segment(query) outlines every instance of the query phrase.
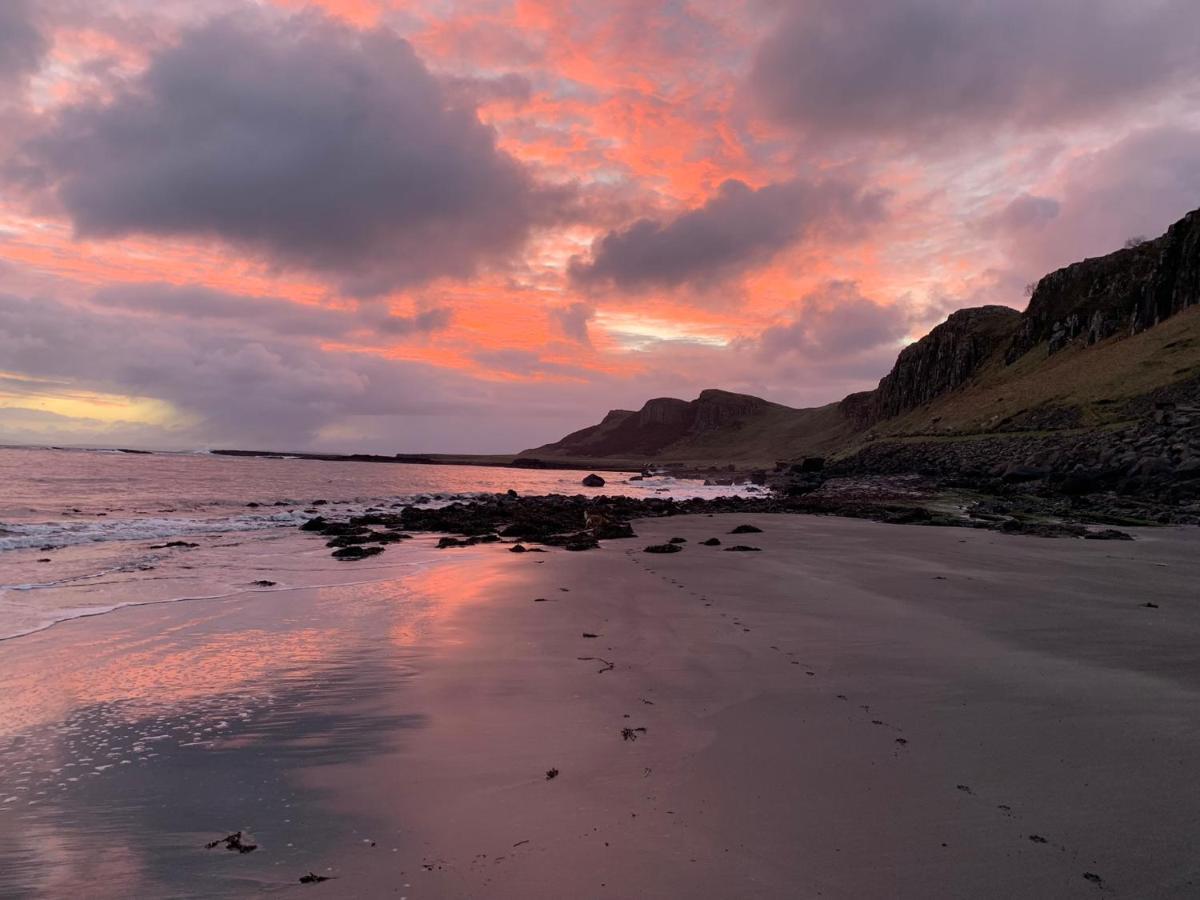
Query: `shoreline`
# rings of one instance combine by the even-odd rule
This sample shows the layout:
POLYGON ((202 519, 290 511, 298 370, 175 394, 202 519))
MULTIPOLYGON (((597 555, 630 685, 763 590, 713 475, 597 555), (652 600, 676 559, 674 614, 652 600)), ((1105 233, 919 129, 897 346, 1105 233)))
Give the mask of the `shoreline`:
POLYGON ((240 895, 290 886, 309 871, 337 880, 304 888, 319 896, 498 897, 718 897, 1185 896, 1192 888, 1190 836, 1200 797, 1171 775, 1200 751, 1193 710, 1200 695, 1200 610, 1188 599, 1198 535, 1193 529, 1138 530, 1134 543, 1050 541, 981 530, 896 527, 851 518, 733 514, 634 519, 637 540, 607 542, 599 552, 529 555, 486 544, 431 556, 431 565, 379 583, 302 588, 199 603, 145 605, 0 645, 0 680, 14 702, 0 739, 8 749, 0 783, 48 792, 33 805, 5 804, 0 894, 53 883, 57 892, 240 895), (243 828, 260 848, 245 856, 202 845, 243 828), (660 557, 641 548, 682 536, 684 551, 660 557), (90 757, 77 783, 49 770, 90 757), (758 553, 723 552, 734 540, 761 547, 758 553), (730 536, 744 522, 763 531, 730 536))

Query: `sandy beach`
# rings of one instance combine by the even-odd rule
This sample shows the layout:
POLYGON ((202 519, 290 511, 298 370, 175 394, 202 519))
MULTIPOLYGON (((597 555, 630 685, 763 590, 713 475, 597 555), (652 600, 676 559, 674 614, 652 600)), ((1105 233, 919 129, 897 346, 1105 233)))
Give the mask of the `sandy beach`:
POLYGON ((433 552, 426 536, 375 560, 346 564, 363 583, 124 609, 1 643, 0 896, 242 896, 263 892, 338 897, 1194 897, 1200 877, 1193 827, 1200 818, 1200 790, 1191 774, 1200 751, 1200 615, 1194 577, 1200 534, 1184 529, 1135 530, 1135 542, 1056 540, 822 517, 713 515, 635 521, 638 539, 608 542, 600 551, 512 554, 499 545, 433 552), (240 829, 258 849, 244 854, 204 844, 240 829), (687 539, 681 553, 652 556, 641 549, 676 536, 687 539), (763 528, 762 534, 728 535, 742 522, 763 528), (401 567, 405 554, 423 554, 428 565, 401 567), (300 884, 308 872, 331 880, 300 884), (762 552, 726 552, 738 543, 762 552))

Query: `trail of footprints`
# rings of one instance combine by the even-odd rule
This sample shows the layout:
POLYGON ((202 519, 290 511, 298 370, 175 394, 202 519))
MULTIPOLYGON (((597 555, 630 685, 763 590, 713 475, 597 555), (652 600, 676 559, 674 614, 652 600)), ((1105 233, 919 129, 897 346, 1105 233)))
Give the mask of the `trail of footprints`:
MULTIPOLYGON (((871 715, 870 704, 859 704, 858 709, 862 714, 862 718, 874 726, 897 734, 893 739, 895 746, 894 756, 898 757, 908 748, 909 740, 902 736, 903 728, 871 715)), ((659 572, 638 558, 635 550, 626 550, 626 554, 630 561, 669 584, 687 591, 707 608, 714 607, 713 601, 700 593, 692 590, 675 578, 659 572)), ((1036 832, 1030 832, 1024 838, 1032 844, 1039 845, 1070 855, 1073 861, 1079 860, 1080 855, 1078 851, 1056 842, 1036 832)), ((767 649, 780 654, 790 665, 803 666, 806 675, 816 677, 816 672, 794 657, 795 653, 772 643, 767 649)), ((749 634, 752 628, 739 618, 717 610, 717 617, 728 620, 733 629, 749 634)), ((1008 803, 996 803, 997 813, 1007 819, 1016 820, 1020 818, 1008 803)), ((1093 871, 1083 871, 1080 877, 1102 889, 1106 886, 1104 879, 1093 871)), ((968 784, 955 784, 955 790, 978 800, 984 800, 968 784)), ((839 693, 834 696, 840 702, 849 702, 849 698, 844 694, 839 693)), ((947 847, 947 842, 941 845, 947 847)))

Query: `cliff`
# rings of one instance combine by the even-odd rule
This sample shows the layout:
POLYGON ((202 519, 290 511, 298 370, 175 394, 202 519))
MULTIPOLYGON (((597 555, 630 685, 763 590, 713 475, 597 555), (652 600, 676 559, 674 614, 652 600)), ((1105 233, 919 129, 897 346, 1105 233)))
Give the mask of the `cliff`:
POLYGON ((1160 323, 1200 301, 1200 210, 1192 211, 1160 237, 1098 258, 1084 260, 1049 274, 1038 283, 1007 352, 1006 361, 1011 363, 1044 342, 1050 355, 1077 341, 1088 346, 1118 334, 1133 335, 1160 323))
POLYGON ((986 306, 957 311, 923 338, 902 350, 889 374, 884 377, 875 391, 852 395, 842 401, 846 413, 860 427, 867 427, 881 420, 897 416, 928 403, 966 383, 995 351, 1009 342, 1023 317, 1016 310, 1001 306, 986 306))
POLYGON ((746 395, 706 389, 694 402, 665 397, 649 401, 639 411, 613 410, 602 422, 522 455, 556 458, 676 461, 690 463, 766 462, 812 455, 848 456, 874 440, 872 459, 898 453, 896 441, 920 438, 988 439, 1004 435, 1078 431, 1123 425, 1147 415, 1147 399, 1172 391, 1173 402, 1200 403, 1200 311, 1189 307, 1200 306, 1200 213, 1197 209, 1156 239, 1066 267, 1041 278, 1024 313, 997 305, 960 310, 903 351, 876 389, 852 394, 837 403, 814 409, 794 409, 746 395))

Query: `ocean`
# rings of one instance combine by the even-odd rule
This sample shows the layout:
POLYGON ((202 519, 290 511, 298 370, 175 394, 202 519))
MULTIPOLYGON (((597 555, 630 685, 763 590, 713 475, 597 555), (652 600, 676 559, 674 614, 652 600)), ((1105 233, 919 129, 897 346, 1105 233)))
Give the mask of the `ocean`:
POLYGON ((755 486, 708 486, 698 481, 659 477, 631 482, 632 473, 604 472, 605 488, 587 488, 580 484, 587 471, 376 463, 278 458, 227 457, 204 453, 128 453, 111 450, 1 448, 0 453, 0 640, 31 633, 63 621, 110 612, 125 606, 386 579, 429 562, 437 552, 428 538, 405 543, 372 560, 348 563, 331 559, 322 544, 297 532, 296 526, 317 513, 342 517, 373 509, 394 511, 409 505, 437 505, 512 489, 523 495, 563 494, 690 497, 753 494, 755 486))

